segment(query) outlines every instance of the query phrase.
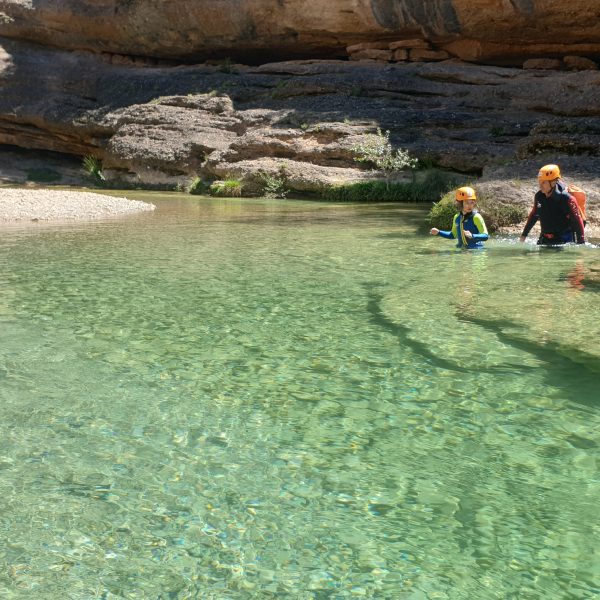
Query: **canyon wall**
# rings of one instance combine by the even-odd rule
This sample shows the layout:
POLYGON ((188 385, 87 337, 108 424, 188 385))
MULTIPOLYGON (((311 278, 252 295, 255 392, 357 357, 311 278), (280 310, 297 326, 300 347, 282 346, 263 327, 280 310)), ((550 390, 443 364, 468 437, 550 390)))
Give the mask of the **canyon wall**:
POLYGON ((539 161, 572 160, 597 172, 600 142, 600 18, 592 3, 531 0, 320 0, 309 3, 293 0, 0 0, 0 145, 81 157, 92 154, 103 161, 107 178, 135 185, 181 186, 197 175, 207 180, 236 175, 251 185, 257 174, 285 169, 292 189, 313 192, 325 184, 355 181, 374 176, 354 160, 353 147, 379 128, 390 131, 393 145, 406 148, 424 163, 472 174, 513 163, 515 173, 528 161, 527 174, 539 161))
POLYGON ((566 2, 559 0, 311 0, 170 0, 1 0, 0 5, 0 35, 56 47, 178 60, 197 61, 213 57, 226 57, 245 62, 315 57, 343 57, 346 46, 359 42, 421 37, 461 58, 480 61, 518 61, 529 56, 550 56, 567 53, 600 55, 600 8, 597 3, 580 0, 566 2))

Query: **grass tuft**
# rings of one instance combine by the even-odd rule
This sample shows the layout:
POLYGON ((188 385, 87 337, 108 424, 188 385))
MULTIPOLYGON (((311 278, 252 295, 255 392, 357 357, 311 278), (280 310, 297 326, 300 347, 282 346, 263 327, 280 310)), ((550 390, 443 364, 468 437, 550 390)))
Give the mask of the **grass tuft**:
POLYGON ((92 155, 86 155, 83 159, 82 164, 84 169, 95 181, 100 182, 104 182, 105 178, 102 172, 102 160, 92 155))
POLYGON ((241 197, 243 189, 243 185, 241 181, 237 179, 231 178, 226 180, 216 181, 211 184, 209 188, 209 192, 212 196, 223 197, 241 197))

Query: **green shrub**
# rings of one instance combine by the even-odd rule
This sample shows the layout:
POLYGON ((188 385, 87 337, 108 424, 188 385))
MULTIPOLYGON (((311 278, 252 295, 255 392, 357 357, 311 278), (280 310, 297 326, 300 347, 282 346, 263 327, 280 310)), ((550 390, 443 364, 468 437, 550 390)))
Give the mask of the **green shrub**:
POLYGON ((456 178, 451 174, 437 170, 430 170, 421 174, 410 182, 392 183, 384 181, 370 181, 338 186, 330 186, 325 188, 322 193, 323 198, 330 201, 347 202, 432 202, 439 198, 456 185, 456 178))
POLYGON ((479 208, 485 220, 489 231, 495 231, 502 227, 516 225, 525 219, 527 215, 527 209, 521 206, 499 202, 483 195, 478 202, 479 208))
POLYGON ((393 150, 389 139, 390 131, 383 132, 379 127, 376 134, 369 134, 364 137, 364 141, 352 148, 357 162, 372 164, 376 169, 382 171, 388 179, 395 173, 402 171, 408 168, 412 169, 416 168, 418 161, 410 157, 407 150, 399 149, 393 150))
POLYGON ((226 179, 228 180, 216 181, 211 184, 209 188, 209 192, 212 196, 225 197, 239 197, 242 195, 243 185, 241 181, 236 179, 226 179))
MULTIPOLYGON (((478 200, 477 206, 485 221, 489 232, 495 232, 500 228, 518 224, 526 218, 527 212, 525 208, 509 204, 498 202, 491 198, 482 195, 478 200)), ((439 229, 447 230, 451 229, 453 216, 458 212, 455 202, 454 192, 450 192, 443 197, 440 201, 434 204, 428 215, 430 225, 439 229)))
POLYGON ((431 226, 439 229, 446 230, 451 229, 453 216, 458 212, 455 201, 454 192, 450 192, 445 195, 437 202, 435 202, 428 215, 428 219, 431 226))
POLYGON ((200 177, 195 177, 190 184, 186 188, 187 193, 193 195, 200 195, 204 193, 206 186, 200 177))
POLYGON ((258 175, 260 181, 262 185, 262 193, 264 198, 285 198, 290 191, 287 186, 287 176, 285 166, 280 166, 277 174, 271 174, 261 170, 258 175))
POLYGON ((270 175, 266 175, 263 179, 264 184, 263 191, 263 196, 266 198, 285 198, 290 191, 286 188, 285 180, 280 177, 270 175))

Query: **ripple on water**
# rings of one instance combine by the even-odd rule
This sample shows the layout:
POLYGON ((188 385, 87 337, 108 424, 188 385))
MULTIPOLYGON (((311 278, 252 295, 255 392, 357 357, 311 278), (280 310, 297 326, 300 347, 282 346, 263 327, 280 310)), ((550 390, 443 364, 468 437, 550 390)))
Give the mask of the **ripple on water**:
POLYGON ((599 591, 592 530, 597 504, 598 419, 594 295, 578 287, 574 274, 588 259, 585 253, 564 252, 551 259, 537 252, 491 244, 485 253, 437 252, 436 240, 413 233, 414 209, 404 221, 403 207, 389 207, 380 219, 376 207, 206 200, 166 203, 155 197, 157 215, 129 222, 6 235, 0 242, 0 320, 0 435, 0 523, 7 542, 0 550, 0 590, 5 597, 213 598, 390 598, 591 597, 599 591))

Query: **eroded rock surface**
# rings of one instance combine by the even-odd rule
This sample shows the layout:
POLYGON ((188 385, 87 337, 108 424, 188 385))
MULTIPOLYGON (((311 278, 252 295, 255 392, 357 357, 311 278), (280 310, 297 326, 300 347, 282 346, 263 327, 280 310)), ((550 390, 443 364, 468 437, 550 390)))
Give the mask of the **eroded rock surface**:
POLYGON ((0 35, 57 47, 156 58, 200 60, 216 56, 243 59, 344 56, 346 46, 359 42, 419 38, 427 39, 439 49, 468 60, 519 60, 523 58, 567 53, 581 55, 598 53, 600 49, 600 23, 594 3, 577 0, 566 3, 560 0, 517 0, 505 1, 477 0, 319 0, 307 4, 301 0, 143 0, 100 0, 83 2, 75 0, 2 0, 0 4, 0 35))
MULTIPOLYGON (((392 142, 426 162, 462 172, 479 174, 484 168, 514 160, 552 158, 563 155, 597 157, 600 149, 600 71, 543 71, 473 65, 460 62, 385 64, 342 61, 294 61, 267 64, 257 67, 199 65, 147 68, 110 64, 92 54, 69 52, 5 40, 0 53, 0 143, 79 156, 91 154, 103 160, 107 177, 143 184, 174 185, 197 175, 210 179, 229 173, 248 177, 254 160, 259 171, 271 160, 275 170, 287 161, 315 172, 314 189, 326 182, 362 179, 367 175, 351 151, 365 133, 390 129, 392 142), (36 94, 30 93, 35 81, 36 94)), ((305 176, 297 189, 307 189, 305 176)))

